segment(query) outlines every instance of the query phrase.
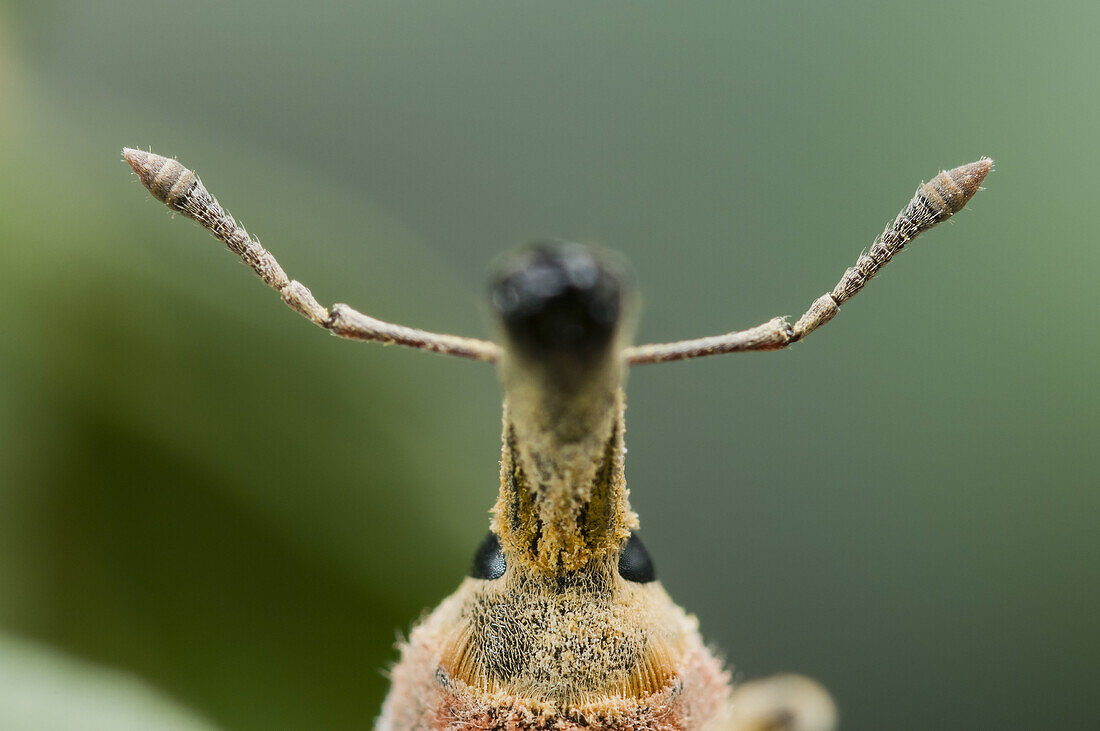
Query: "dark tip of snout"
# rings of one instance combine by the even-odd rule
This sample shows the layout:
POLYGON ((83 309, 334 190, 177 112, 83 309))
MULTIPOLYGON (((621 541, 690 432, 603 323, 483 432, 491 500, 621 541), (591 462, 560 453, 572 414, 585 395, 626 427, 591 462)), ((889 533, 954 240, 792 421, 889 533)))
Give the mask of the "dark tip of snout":
POLYGON ((604 353, 613 341, 622 315, 624 282, 622 274, 584 245, 568 242, 550 241, 533 244, 511 255, 499 268, 490 285, 491 308, 503 326, 511 345, 526 356, 540 360, 565 358, 585 361, 604 353))

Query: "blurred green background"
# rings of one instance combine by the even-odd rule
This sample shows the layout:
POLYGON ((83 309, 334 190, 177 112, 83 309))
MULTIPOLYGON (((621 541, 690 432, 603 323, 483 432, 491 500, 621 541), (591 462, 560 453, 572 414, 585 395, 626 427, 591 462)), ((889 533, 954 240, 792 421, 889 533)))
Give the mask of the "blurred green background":
POLYGON ((632 260, 646 300, 638 339, 662 340, 720 332, 799 312, 836 281, 925 178, 988 153, 998 166, 965 213, 921 239, 823 331, 791 351, 637 369, 630 382, 628 481, 662 580, 744 678, 792 669, 821 679, 837 697, 846 729, 1088 728, 1100 715, 1100 447, 1100 297, 1095 219, 1100 7, 1095 3, 433 3, 50 1, 0 3, 0 635, 0 677, 2 729, 96 728, 133 728, 352 729, 367 727, 379 709, 395 637, 457 585, 486 526, 497 483, 499 393, 490 367, 329 338, 293 313, 208 235, 151 200, 119 157, 124 144, 180 157, 322 302, 345 301, 373 315, 431 329, 483 336, 484 269, 497 253, 545 234, 604 244, 632 260))

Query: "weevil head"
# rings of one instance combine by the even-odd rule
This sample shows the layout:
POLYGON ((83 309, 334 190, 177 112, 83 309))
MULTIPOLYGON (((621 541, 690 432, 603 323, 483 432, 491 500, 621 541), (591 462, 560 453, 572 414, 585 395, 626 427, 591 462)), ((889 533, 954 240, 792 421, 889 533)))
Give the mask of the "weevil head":
POLYGON ((636 535, 631 534, 613 555, 597 557, 578 570, 546 573, 503 545, 496 533, 490 533, 476 551, 468 580, 454 597, 453 622, 445 642, 440 668, 448 686, 464 686, 466 695, 508 696, 528 708, 554 709, 586 707, 593 713, 609 702, 637 702, 671 688, 690 649, 695 626, 669 598, 658 582, 646 549, 636 535))
POLYGON ((639 524, 628 503, 624 469, 623 364, 620 353, 628 337, 632 296, 629 277, 615 260, 576 243, 550 242, 526 247, 502 262, 490 283, 490 305, 505 343, 500 375, 504 392, 504 424, 500 494, 493 512, 492 531, 476 553, 471 577, 451 600, 452 619, 441 666, 443 678, 491 693, 508 693, 532 703, 575 703, 608 698, 643 698, 670 686, 695 627, 671 600, 657 581, 650 559, 635 532, 639 524))

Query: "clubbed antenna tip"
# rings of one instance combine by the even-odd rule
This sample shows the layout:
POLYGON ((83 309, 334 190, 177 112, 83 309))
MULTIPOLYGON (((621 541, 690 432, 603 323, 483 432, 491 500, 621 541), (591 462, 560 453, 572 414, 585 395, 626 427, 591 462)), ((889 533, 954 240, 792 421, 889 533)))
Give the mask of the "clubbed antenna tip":
POLYGON ((967 202, 979 189, 981 184, 993 166, 993 160, 988 157, 983 157, 977 161, 953 169, 950 174, 955 183, 961 188, 967 202))
POLYGON ((204 204, 218 205, 204 189, 197 189, 202 186, 193 172, 183 166, 176 160, 137 149, 123 148, 123 156, 143 184, 155 198, 173 209, 198 220, 204 212, 202 209, 204 204), (189 202, 195 204, 188 207, 189 202))
POLYGON ((149 187, 152 181, 150 173, 154 167, 151 163, 151 158, 156 158, 160 157, 148 152, 127 147, 122 150, 122 156, 142 181, 145 186, 149 187))
POLYGON ((132 148, 124 147, 122 151, 123 156, 131 166, 136 168, 138 164, 150 155, 151 153, 132 148))

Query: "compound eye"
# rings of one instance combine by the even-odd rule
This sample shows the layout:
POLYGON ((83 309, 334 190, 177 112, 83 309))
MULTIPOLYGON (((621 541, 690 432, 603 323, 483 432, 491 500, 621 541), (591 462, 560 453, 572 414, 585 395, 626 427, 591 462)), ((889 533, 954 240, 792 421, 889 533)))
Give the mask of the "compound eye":
POLYGON ((487 580, 494 580, 500 578, 505 573, 507 566, 498 538, 494 533, 490 532, 478 547, 473 560, 470 573, 471 578, 487 580))
POLYGON ((654 566, 648 552, 637 535, 632 533, 619 556, 618 569, 619 574, 623 579, 637 583, 646 583, 654 581, 656 578, 654 566))

